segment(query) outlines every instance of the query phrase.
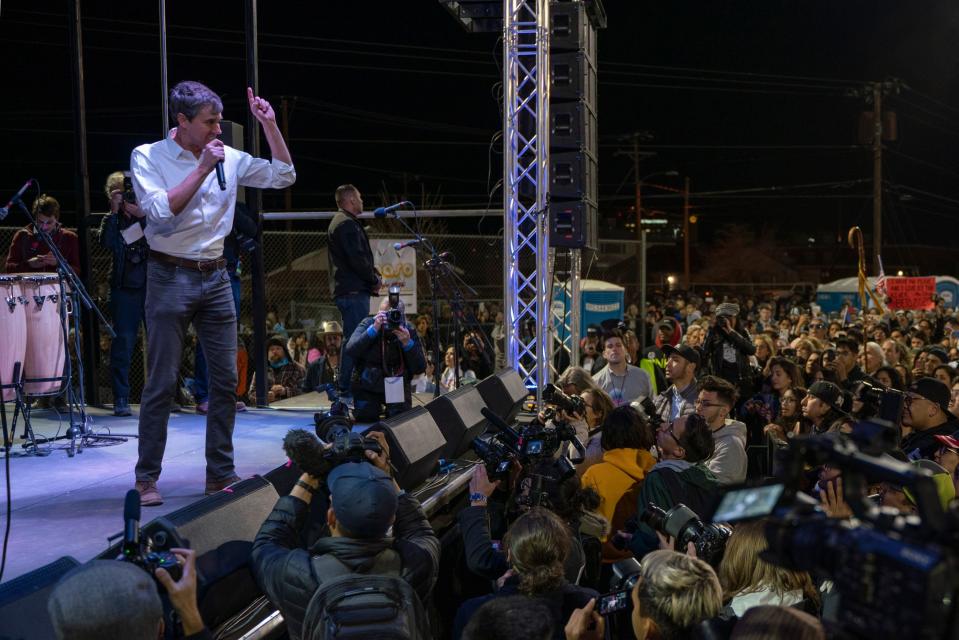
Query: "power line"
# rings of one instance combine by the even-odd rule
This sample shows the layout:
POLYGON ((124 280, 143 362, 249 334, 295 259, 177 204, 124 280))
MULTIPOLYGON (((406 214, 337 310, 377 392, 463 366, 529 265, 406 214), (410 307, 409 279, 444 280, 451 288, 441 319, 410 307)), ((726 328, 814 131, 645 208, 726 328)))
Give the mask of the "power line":
POLYGON ((912 156, 892 148, 884 147, 884 150, 889 152, 893 155, 899 157, 909 160, 918 164, 926 166, 954 176, 959 177, 959 171, 947 168, 937 164, 918 158, 912 156))
POLYGON ((603 64, 614 66, 626 66, 640 68, 646 68, 663 70, 680 71, 695 73, 706 73, 721 74, 780 79, 838 83, 848 85, 859 85, 868 84, 867 80, 838 79, 834 78, 780 74, 768 74, 762 73, 687 67, 643 64, 641 63, 607 62, 603 64))
POLYGON ((788 91, 784 89, 772 89, 740 88, 708 86, 694 86, 641 83, 613 82, 604 81, 603 86, 616 86, 632 88, 645 88, 694 91, 707 91, 731 93, 746 93, 813 96, 830 97, 846 97, 844 93, 838 92, 788 91))
POLYGON ((903 85, 903 88, 910 91, 916 95, 942 107, 957 113, 959 113, 959 109, 955 106, 946 103, 940 100, 919 91, 908 85, 903 85))
POLYGON ((900 184, 890 184, 889 189, 904 189, 908 191, 916 193, 932 198, 959 205, 959 199, 946 196, 940 194, 919 189, 908 185, 900 184))

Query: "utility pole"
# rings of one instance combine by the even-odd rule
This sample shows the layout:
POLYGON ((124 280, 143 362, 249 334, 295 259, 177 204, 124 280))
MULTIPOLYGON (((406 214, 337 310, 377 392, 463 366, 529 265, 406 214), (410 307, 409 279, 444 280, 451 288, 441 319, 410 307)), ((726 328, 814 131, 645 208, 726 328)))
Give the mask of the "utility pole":
POLYGON ((683 197, 683 233, 684 253, 683 257, 684 271, 684 277, 683 282, 684 288, 688 293, 691 281, 690 270, 690 223, 689 219, 690 215, 689 197, 690 193, 690 179, 687 175, 684 180, 683 197))
POLYGON ((640 136, 637 132, 633 137, 633 146, 632 150, 635 187, 635 219, 637 240, 642 240, 642 221, 641 198, 641 186, 640 161, 639 142, 640 136))
POLYGON ((647 292, 646 283, 646 252, 647 248, 646 243, 646 230, 640 230, 639 264, 640 278, 640 321, 639 326, 643 328, 638 332, 638 336, 640 343, 640 357, 644 356, 646 351, 646 296, 647 292))
POLYGON ((873 156, 873 273, 878 275, 882 241, 882 149, 883 127, 882 100, 883 84, 879 82, 873 82, 873 142, 872 146, 873 156))

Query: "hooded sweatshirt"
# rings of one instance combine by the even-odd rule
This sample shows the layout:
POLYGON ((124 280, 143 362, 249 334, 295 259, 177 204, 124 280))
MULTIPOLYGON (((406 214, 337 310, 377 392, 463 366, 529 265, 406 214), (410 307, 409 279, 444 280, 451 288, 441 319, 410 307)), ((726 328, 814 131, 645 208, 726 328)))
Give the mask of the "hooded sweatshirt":
POLYGON ((727 419, 722 427, 712 432, 715 445, 714 455, 705 461, 706 466, 716 477, 720 485, 725 486, 739 484, 745 481, 747 473, 747 457, 746 453, 747 427, 743 422, 727 419))
POLYGON ((637 505, 637 528, 630 542, 630 548, 636 558, 640 559, 651 551, 658 549, 659 541, 654 530, 640 520, 650 504, 667 511, 679 503, 683 503, 703 519, 711 513, 720 494, 719 485, 715 475, 702 462, 694 464, 684 460, 665 460, 656 464, 646 477, 639 494, 637 505))
MULTIPOLYGON (((620 448, 603 452, 603 461, 588 468, 582 477, 582 486, 593 488, 600 495, 601 501, 598 511, 607 521, 613 524, 613 530, 619 524, 614 517, 619 503, 624 496, 634 485, 643 481, 647 473, 655 466, 655 461, 649 451, 642 449, 630 449, 620 448)), ((629 505, 631 512, 634 505, 629 505)))

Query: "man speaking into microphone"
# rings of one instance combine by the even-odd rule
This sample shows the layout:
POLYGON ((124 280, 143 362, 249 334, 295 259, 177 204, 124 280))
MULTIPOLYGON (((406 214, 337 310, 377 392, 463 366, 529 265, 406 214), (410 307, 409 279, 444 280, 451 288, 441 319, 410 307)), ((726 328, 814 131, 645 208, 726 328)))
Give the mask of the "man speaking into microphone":
POLYGON ((271 162, 227 146, 219 139, 223 105, 219 96, 201 83, 184 80, 170 91, 170 116, 176 127, 166 139, 137 147, 130 156, 133 185, 148 224, 144 232, 150 248, 145 303, 148 375, 142 395, 139 428, 139 457, 136 467, 136 488, 145 507, 163 503, 156 484, 161 472, 169 417, 187 328, 192 321, 207 359, 210 383, 206 433, 206 494, 214 493, 239 480, 234 467, 232 437, 235 417, 237 319, 229 274, 223 254, 224 239, 232 229, 238 186, 279 189, 292 185, 296 177, 290 154, 277 125, 274 110, 268 102, 247 89, 249 108, 263 129, 272 157, 271 162))

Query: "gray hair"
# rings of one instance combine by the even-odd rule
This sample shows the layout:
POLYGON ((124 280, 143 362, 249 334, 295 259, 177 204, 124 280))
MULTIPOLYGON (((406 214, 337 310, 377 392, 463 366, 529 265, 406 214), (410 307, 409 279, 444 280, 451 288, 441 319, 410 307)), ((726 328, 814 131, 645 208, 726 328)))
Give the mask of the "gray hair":
POLYGON ((641 613, 655 623, 663 640, 682 636, 692 627, 702 621, 717 616, 722 608, 722 587, 713 569, 703 561, 675 551, 659 550, 648 554, 642 559, 638 587, 641 613))
POLYGON ((158 635, 163 612, 160 597, 154 581, 146 571, 130 563, 106 560, 95 560, 70 571, 52 590, 46 607, 58 638, 74 640, 155 640, 158 635))
POLYGON ((191 122, 203 107, 210 106, 213 112, 217 114, 222 113, 223 107, 221 98, 209 88, 201 83, 194 81, 182 81, 173 87, 170 92, 169 101, 170 116, 173 124, 177 124, 177 116, 181 113, 191 122))

